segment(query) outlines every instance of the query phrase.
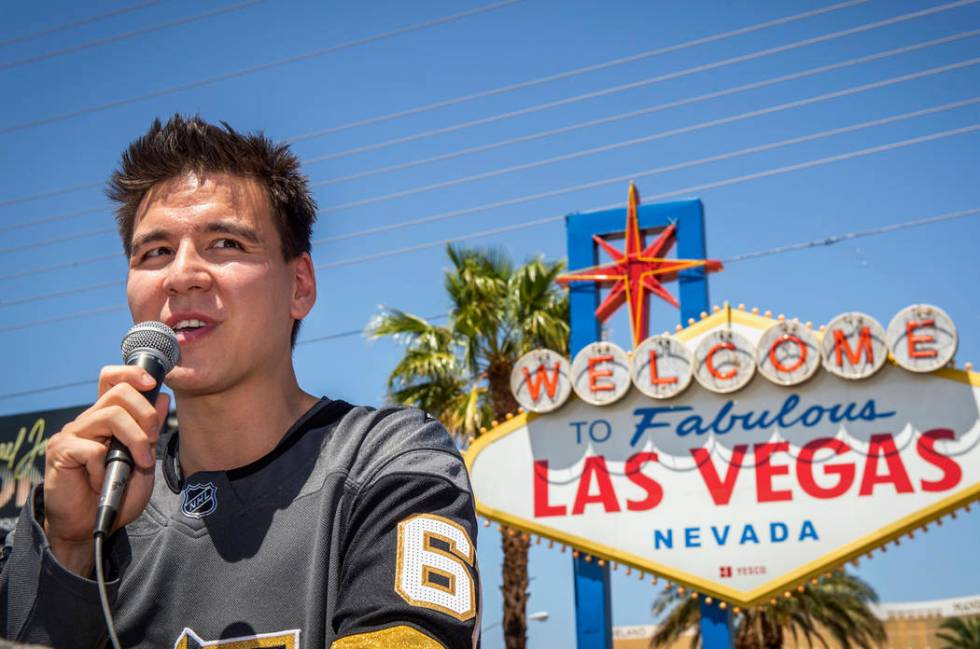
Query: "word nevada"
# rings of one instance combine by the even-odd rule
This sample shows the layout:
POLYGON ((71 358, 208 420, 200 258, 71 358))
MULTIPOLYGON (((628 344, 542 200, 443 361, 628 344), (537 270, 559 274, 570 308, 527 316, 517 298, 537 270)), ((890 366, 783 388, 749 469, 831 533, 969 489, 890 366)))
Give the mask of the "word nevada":
POLYGON ((646 338, 629 354, 611 342, 595 342, 582 349, 571 362, 551 349, 537 349, 521 357, 511 372, 511 389, 517 401, 527 410, 540 413, 554 411, 567 401, 572 391, 587 404, 606 405, 619 400, 632 385, 653 399, 670 399, 682 393, 695 380, 706 389, 716 393, 730 393, 747 386, 757 372, 776 385, 795 386, 811 378, 821 368, 846 380, 866 379, 880 370, 889 356, 902 368, 917 373, 933 372, 951 363, 959 339, 953 322, 943 310, 933 305, 917 304, 905 308, 895 315, 886 329, 871 316, 853 311, 837 316, 817 332, 795 320, 780 319, 764 330, 755 343, 731 326, 729 311, 729 326, 700 332, 697 323, 673 336, 665 334, 646 338))

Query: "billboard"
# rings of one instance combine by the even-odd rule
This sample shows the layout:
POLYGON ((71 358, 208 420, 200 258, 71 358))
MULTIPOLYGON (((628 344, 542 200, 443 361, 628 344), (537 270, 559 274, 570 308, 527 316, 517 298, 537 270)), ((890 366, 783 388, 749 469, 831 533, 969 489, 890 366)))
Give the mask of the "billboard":
POLYGON ((31 487, 42 480, 44 468, 44 457, 47 441, 50 437, 88 407, 78 406, 63 409, 32 412, 0 417, 0 539, 15 526, 17 517, 29 494, 31 487))
POLYGON ((547 350, 534 351, 516 365, 511 381, 519 402, 538 411, 518 415, 474 441, 466 455, 480 515, 576 548, 602 560, 613 561, 684 584, 692 590, 740 605, 755 605, 977 499, 980 489, 980 375, 948 366, 956 345, 956 330, 941 309, 915 304, 896 315, 887 329, 865 314, 844 313, 819 331, 797 322, 726 308, 670 336, 654 336, 629 353, 605 341, 588 346, 570 362, 547 350))

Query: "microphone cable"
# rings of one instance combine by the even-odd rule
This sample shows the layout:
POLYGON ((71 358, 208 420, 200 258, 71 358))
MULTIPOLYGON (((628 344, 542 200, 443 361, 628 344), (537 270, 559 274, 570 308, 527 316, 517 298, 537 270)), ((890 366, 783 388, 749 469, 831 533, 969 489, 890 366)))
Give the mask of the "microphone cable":
POLYGON ((110 605, 108 600, 108 596, 104 571, 103 558, 104 541, 106 537, 101 533, 96 533, 94 538, 95 540, 95 558, 96 578, 103 615, 107 628, 110 641, 112 645, 113 649, 122 649, 117 635, 115 629, 110 605))

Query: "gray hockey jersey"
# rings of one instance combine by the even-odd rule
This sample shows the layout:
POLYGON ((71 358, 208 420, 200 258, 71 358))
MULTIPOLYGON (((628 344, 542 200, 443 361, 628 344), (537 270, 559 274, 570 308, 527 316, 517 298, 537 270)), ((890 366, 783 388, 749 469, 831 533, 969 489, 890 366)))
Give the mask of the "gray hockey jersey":
MULTIPOLYGON (((208 647, 307 649, 333 647, 474 647, 479 634, 479 585, 475 552, 476 526, 472 494, 463 462, 442 425, 423 412, 411 409, 371 410, 324 398, 292 426, 273 452, 249 465, 229 471, 180 475, 175 437, 158 463, 153 496, 141 517, 110 538, 107 562, 110 595, 116 627, 123 647, 191 649, 208 647)), ((37 487, 7 547, 0 579, 0 629, 7 638, 67 649, 105 646, 106 634, 95 582, 72 574, 57 563, 42 532, 43 490, 37 487)))

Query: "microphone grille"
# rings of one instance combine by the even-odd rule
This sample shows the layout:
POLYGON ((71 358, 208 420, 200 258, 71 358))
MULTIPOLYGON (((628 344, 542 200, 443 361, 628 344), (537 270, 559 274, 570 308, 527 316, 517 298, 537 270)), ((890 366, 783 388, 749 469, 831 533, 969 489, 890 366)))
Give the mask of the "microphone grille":
POLYGON ((163 323, 156 321, 146 321, 134 325, 124 336, 121 347, 123 362, 127 362, 131 355, 138 350, 152 351, 163 362, 168 374, 180 360, 180 349, 176 334, 170 327, 163 323))

